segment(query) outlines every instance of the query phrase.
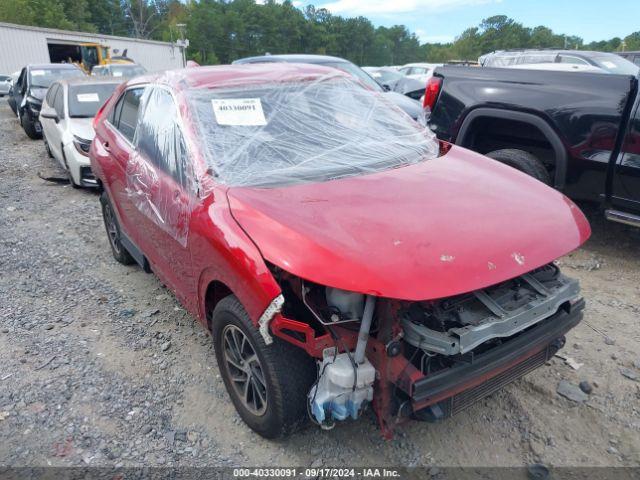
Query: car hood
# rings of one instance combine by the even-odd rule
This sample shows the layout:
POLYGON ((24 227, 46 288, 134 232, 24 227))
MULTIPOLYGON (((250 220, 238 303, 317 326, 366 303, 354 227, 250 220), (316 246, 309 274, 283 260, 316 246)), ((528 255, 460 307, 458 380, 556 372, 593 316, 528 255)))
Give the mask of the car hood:
POLYGON ((582 212, 564 195, 517 171, 480 155, 454 146, 447 155, 413 165, 377 173, 318 183, 312 183, 276 188, 229 188, 228 193, 230 206, 235 219, 255 243, 266 260, 304 279, 332 287, 385 297, 408 300, 428 300, 464 293, 489 286, 520 275, 550 262, 580 246, 590 236, 590 228, 582 212))
POLYGON ((69 129, 73 135, 89 141, 93 140, 95 133, 92 124, 94 118, 69 118, 69 129))
POLYGON ((421 103, 402 94, 392 91, 388 91, 384 93, 388 99, 408 114, 414 119, 418 119, 422 109, 421 103))

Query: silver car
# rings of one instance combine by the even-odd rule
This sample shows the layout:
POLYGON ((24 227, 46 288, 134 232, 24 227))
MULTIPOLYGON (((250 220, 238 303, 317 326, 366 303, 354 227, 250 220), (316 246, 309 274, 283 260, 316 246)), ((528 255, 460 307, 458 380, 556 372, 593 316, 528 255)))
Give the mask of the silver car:
POLYGON ((2 75, 4 74, 0 75, 0 97, 4 97, 3 96, 8 94, 11 88, 12 84, 12 79, 11 75, 2 75))

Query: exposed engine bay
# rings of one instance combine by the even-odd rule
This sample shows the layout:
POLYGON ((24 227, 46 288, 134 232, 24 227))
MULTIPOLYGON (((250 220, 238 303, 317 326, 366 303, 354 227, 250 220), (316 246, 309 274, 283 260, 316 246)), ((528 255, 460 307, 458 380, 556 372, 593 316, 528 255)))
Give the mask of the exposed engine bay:
MULTIPOLYGON (((437 395, 431 394, 443 386, 433 384, 435 378, 453 372, 461 372, 447 378, 447 386, 464 377, 469 385, 474 384, 474 377, 468 375, 483 362, 499 365, 501 357, 508 358, 509 349, 519 342, 526 348, 541 339, 539 350, 549 354, 548 344, 554 343, 556 351, 564 342, 562 335, 580 320, 565 325, 550 318, 576 317, 582 307, 578 282, 563 275, 555 264, 549 264, 516 278, 482 289, 448 298, 418 302, 402 301, 371 296, 310 283, 275 267, 271 268, 282 289, 284 300, 282 311, 285 325, 271 325, 275 333, 304 348, 317 359, 318 376, 308 395, 308 412, 313 421, 324 428, 331 428, 336 421, 358 417, 371 402, 383 429, 390 431, 399 416, 420 417, 420 412, 446 397, 447 392, 437 395)), ((484 396, 517 377, 510 375, 502 383, 495 381, 495 388, 482 390, 484 396)), ((536 360, 535 365, 520 369, 523 374, 545 362, 536 360)))

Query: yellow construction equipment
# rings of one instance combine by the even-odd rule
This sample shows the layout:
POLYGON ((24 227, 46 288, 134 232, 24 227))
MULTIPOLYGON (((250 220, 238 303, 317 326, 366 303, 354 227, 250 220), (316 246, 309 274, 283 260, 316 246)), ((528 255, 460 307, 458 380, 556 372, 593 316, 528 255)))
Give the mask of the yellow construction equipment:
POLYGON ((81 43, 80 45, 81 61, 77 64, 88 74, 90 74, 93 67, 99 65, 134 63, 133 59, 127 58, 127 50, 125 49, 122 56, 111 56, 111 47, 97 43, 81 43))

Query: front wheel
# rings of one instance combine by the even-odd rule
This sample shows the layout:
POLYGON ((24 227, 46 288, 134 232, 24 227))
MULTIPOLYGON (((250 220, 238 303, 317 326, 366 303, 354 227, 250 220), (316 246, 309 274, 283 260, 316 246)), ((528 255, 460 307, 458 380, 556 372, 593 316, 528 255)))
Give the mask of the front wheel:
POLYGON ((501 149, 486 154, 486 156, 500 162, 510 166, 548 185, 551 185, 551 179, 547 169, 537 157, 526 151, 515 149, 501 149))
POLYGON ((246 424, 263 437, 273 439, 287 436, 303 426, 307 419, 307 395, 316 376, 315 362, 303 351, 275 337, 272 344, 267 345, 237 298, 232 295, 221 300, 216 306, 212 314, 212 332, 216 357, 220 372, 227 390, 236 409, 246 424))
POLYGON ((25 132, 30 139, 37 139, 41 138, 41 133, 36 130, 35 121, 28 118, 28 115, 23 113, 20 117, 20 121, 23 128, 25 132))

